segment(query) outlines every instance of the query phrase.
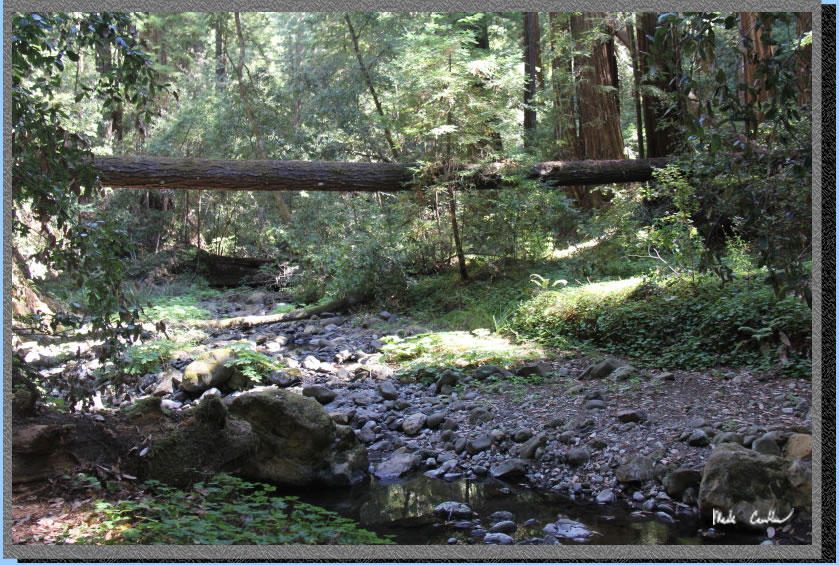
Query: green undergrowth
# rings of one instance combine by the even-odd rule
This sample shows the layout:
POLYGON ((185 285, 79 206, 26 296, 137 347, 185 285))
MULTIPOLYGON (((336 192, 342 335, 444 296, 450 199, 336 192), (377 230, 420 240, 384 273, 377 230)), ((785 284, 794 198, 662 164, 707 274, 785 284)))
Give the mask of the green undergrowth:
POLYGON ((382 349, 384 362, 399 364, 408 371, 416 371, 422 369, 436 369, 446 367, 468 367, 489 364, 508 366, 529 359, 545 357, 545 353, 542 349, 531 344, 515 344, 505 337, 497 335, 491 335, 489 331, 479 329, 471 332, 461 331, 442 331, 416 335, 404 339, 396 336, 386 336, 381 340, 387 343, 382 349))
POLYGON ((719 365, 748 366, 765 370, 779 368, 790 374, 810 375, 811 312, 802 301, 794 297, 778 299, 769 287, 756 280, 736 280, 723 285, 711 277, 676 277, 657 281, 643 280, 638 278, 546 291, 521 304, 510 326, 520 336, 553 346, 567 347, 571 342, 586 343, 616 354, 629 356, 648 366, 676 368, 705 368, 719 365))
POLYGON ((155 481, 145 482, 145 494, 138 499, 113 502, 99 500, 94 503, 95 515, 79 529, 65 532, 63 541, 81 544, 213 545, 245 544, 250 545, 322 544, 339 545, 393 544, 390 540, 358 527, 355 522, 319 507, 304 503, 292 496, 274 496, 275 487, 260 483, 253 483, 225 474, 221 474, 205 482, 196 483, 188 490, 179 490, 155 481))

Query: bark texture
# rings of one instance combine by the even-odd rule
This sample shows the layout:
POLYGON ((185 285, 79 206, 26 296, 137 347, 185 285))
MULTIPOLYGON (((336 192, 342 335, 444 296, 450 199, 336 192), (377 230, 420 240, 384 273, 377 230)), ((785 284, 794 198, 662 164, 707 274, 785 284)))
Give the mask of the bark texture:
MULTIPOLYGON (((413 176, 410 164, 384 163, 361 163, 305 161, 186 159, 142 156, 138 157, 95 157, 93 165, 98 171, 102 184, 114 188, 266 191, 323 191, 394 192, 409 190, 413 176)), ((646 181, 651 179, 653 168, 665 166, 667 159, 649 159, 645 160, 613 160, 557 161, 537 163, 530 168, 529 178, 540 179, 559 186, 583 185, 646 181)), ((496 189, 504 186, 501 173, 511 168, 500 162, 474 172, 470 180, 476 189, 496 189)))

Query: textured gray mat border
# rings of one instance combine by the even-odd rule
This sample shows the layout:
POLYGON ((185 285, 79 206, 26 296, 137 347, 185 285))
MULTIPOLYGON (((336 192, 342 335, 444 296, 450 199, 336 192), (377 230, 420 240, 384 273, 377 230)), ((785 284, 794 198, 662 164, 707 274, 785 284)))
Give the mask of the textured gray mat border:
MULTIPOLYGON (((821 155, 821 3, 807 0, 718 2, 652 1, 543 1, 456 0, 458 10, 507 11, 585 11, 602 10, 667 11, 709 9, 728 11, 813 11, 813 162, 817 164, 813 169, 813 204, 814 264, 814 344, 813 405, 814 412, 813 521, 813 544, 809 546, 522 546, 508 547, 486 546, 242 546, 238 547, 150 546, 117 547, 47 546, 15 546, 10 544, 11 520, 11 457, 6 447, 11 445, 11 422, 3 418, 3 482, 4 492, 3 533, 3 557, 30 560, 192 560, 337 561, 543 561, 596 560, 625 562, 629 560, 685 560, 728 561, 732 560, 807 561, 820 559, 822 534, 821 508, 822 492, 821 459, 824 454, 821 448, 821 339, 822 335, 821 302, 821 155)), ((178 0, 92 1, 8 0, 3 5, 4 45, 4 163, 3 226, 4 320, 11 321, 11 259, 10 87, 10 13, 14 11, 57 10, 91 11, 107 9, 175 12, 194 11, 451 11, 453 2, 426 1, 402 2, 375 0, 354 2, 343 0, 300 0, 279 2, 247 0, 178 0)), ((4 388, 3 414, 10 414, 11 362, 9 355, 3 355, 4 388)), ((3 353, 11 350, 11 335, 6 322, 3 337, 3 353)))

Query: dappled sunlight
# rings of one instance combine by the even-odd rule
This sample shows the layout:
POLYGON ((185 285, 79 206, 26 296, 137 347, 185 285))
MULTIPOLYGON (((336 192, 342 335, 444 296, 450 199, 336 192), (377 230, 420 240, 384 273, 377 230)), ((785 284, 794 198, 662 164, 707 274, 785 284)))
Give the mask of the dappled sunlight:
POLYGON ((551 254, 551 257, 558 259, 568 258, 576 255, 581 251, 593 248, 610 237, 616 230, 608 230, 604 235, 573 245, 571 245, 564 249, 554 249, 551 254))
POLYGON ((507 365, 524 360, 544 356, 544 350, 533 344, 514 344, 507 338, 494 334, 490 334, 489 330, 479 329, 471 332, 459 331, 444 331, 422 334, 403 339, 396 336, 387 336, 381 339, 388 344, 381 350, 385 355, 384 360, 391 363, 399 363, 411 368, 423 366, 453 366, 464 367, 485 364, 498 364, 507 365))

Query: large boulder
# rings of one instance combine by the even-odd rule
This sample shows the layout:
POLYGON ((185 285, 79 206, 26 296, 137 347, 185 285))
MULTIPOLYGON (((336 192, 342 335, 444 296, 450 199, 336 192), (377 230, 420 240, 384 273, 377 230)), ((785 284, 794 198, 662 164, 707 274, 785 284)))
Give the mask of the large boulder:
POLYGON ((192 393, 199 392, 225 384, 234 374, 234 368, 226 365, 235 355, 233 348, 220 348, 203 353, 185 368, 181 384, 181 389, 192 393))
POLYGON ((808 465, 799 461, 789 461, 777 456, 761 454, 732 443, 725 443, 714 449, 705 466, 699 492, 699 506, 701 514, 708 519, 723 517, 727 521, 732 519, 736 526, 755 529, 765 529, 767 525, 776 525, 794 511, 811 510, 812 484, 808 465))
POLYGON ((332 486, 343 486, 355 484, 365 477, 368 465, 366 451, 349 428, 336 425, 326 410, 314 399, 272 387, 261 391, 239 395, 230 405, 230 416, 247 422, 259 439, 258 450, 241 466, 240 473, 248 478, 293 486, 320 484, 332 486))

